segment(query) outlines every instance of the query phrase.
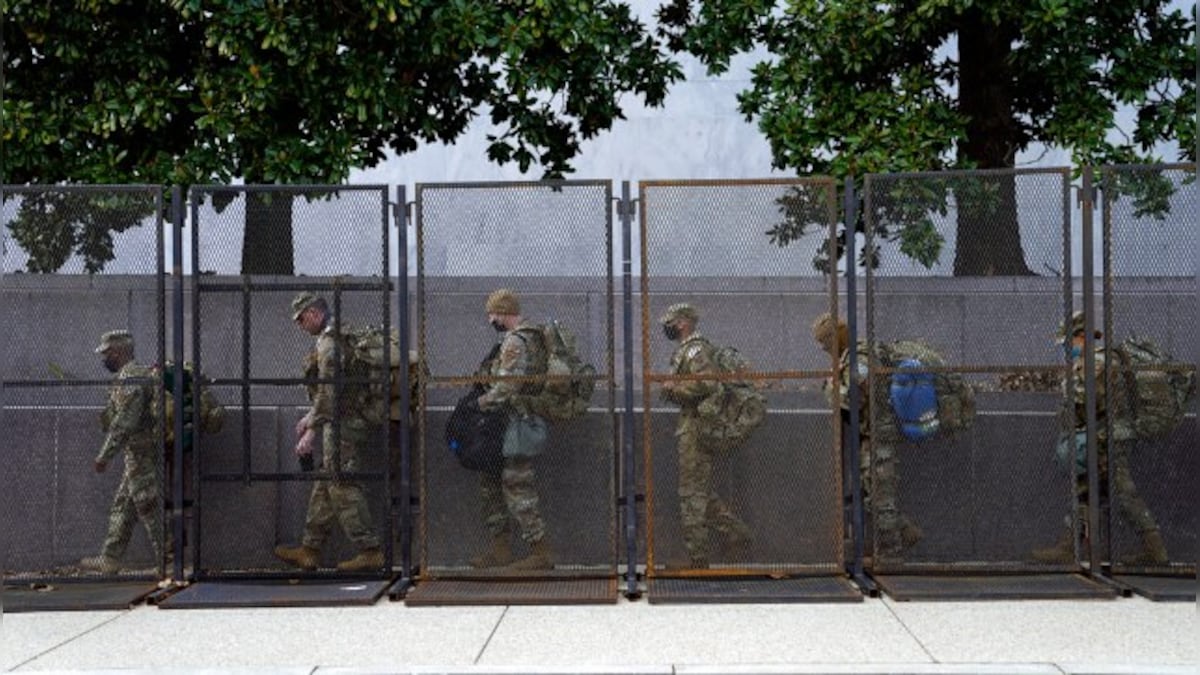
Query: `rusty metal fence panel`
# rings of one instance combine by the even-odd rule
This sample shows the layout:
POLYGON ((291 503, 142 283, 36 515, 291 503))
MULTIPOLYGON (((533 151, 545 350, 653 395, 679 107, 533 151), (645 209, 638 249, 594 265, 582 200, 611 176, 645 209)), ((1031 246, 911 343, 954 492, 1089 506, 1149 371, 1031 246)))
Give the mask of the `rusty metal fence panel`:
POLYGON ((1195 575, 1198 553, 1195 484, 1200 472, 1195 395, 1183 406, 1184 417, 1173 428, 1127 435, 1123 431, 1138 427, 1125 421, 1152 414, 1136 394, 1143 390, 1165 403, 1173 396, 1164 389, 1146 389, 1169 381, 1194 382, 1198 349, 1196 285, 1200 203, 1195 164, 1144 166, 1108 166, 1100 169, 1103 239, 1103 322, 1101 326, 1107 345, 1104 391, 1109 393, 1099 429, 1109 440, 1100 475, 1107 479, 1107 499, 1101 502, 1106 537, 1102 541, 1103 559, 1111 561, 1114 573, 1174 573, 1195 575), (1121 357, 1130 353, 1127 340, 1147 340, 1162 351, 1163 362, 1141 364, 1121 357))
POLYGON ((106 331, 127 330, 133 336, 135 364, 148 367, 165 363, 165 330, 163 189, 156 186, 95 186, 19 187, 0 187, 0 221, 3 227, 3 271, 0 306, 7 335, 2 362, 3 439, 0 443, 0 510, 5 546, 0 565, 4 578, 14 581, 148 579, 170 573, 164 567, 167 544, 163 500, 163 391, 160 370, 126 378, 121 389, 109 389, 114 380, 95 351, 106 331), (120 442, 104 473, 95 473, 94 463, 107 439, 101 413, 112 398, 141 401, 145 413, 136 415, 132 404, 122 405, 137 435, 149 435, 154 449, 136 451, 132 463, 120 442), (107 549, 117 566, 80 565, 83 558, 95 556, 107 549), (131 491, 131 472, 140 488, 131 491))
MULTIPOLYGON (((192 250, 190 351, 195 370, 196 401, 206 389, 226 408, 225 422, 217 434, 196 430, 188 480, 194 532, 186 555, 198 578, 228 577, 388 575, 393 565, 391 458, 396 432, 389 424, 371 424, 355 458, 345 444, 326 459, 319 443, 312 468, 303 467, 294 451, 298 439, 296 425, 309 408, 305 385, 332 385, 336 411, 357 387, 375 386, 392 393, 387 376, 350 375, 339 368, 329 375, 307 370, 316 340, 294 321, 291 303, 300 292, 310 291, 327 300, 331 325, 344 332, 372 327, 389 333, 395 324, 398 304, 391 277, 390 208, 387 186, 213 186, 192 188, 189 197, 192 250), (317 570, 298 570, 274 556, 275 548, 321 539, 317 570), (335 568, 375 544, 384 557, 380 566, 349 572, 335 568)), ((334 446, 342 437, 344 413, 333 416, 334 446)))
MULTIPOLYGON (((1062 351, 1052 338, 1058 324, 1077 307, 1071 254, 1070 169, 869 175, 864 184, 866 311, 865 351, 869 368, 861 466, 867 515, 867 552, 872 572, 962 570, 1075 570, 1077 555, 1050 560, 1033 552, 1067 536, 1072 497, 1070 468, 1054 464, 1056 442, 1065 435, 1061 390, 1068 373, 1062 351), (967 429, 941 431, 931 439, 915 442, 902 432, 889 397, 898 359, 885 351, 900 341, 921 341, 942 356, 946 365, 931 368, 924 362, 917 370, 941 378, 961 378, 972 390, 977 412, 967 429)), ((946 427, 964 415, 939 420, 946 427)))
POLYGON ((822 261, 830 249, 837 217, 837 188, 830 178, 753 181, 652 181, 639 183, 641 214, 641 354, 643 479, 646 507, 647 577, 816 574, 841 574, 845 555, 837 414, 822 388, 832 373, 832 361, 811 338, 810 325, 820 313, 837 311, 836 277, 822 261), (694 423, 681 421, 681 406, 663 401, 663 389, 733 379, 749 380, 767 396, 766 420, 738 448, 719 449, 690 435, 676 436, 694 423), (718 347, 733 346, 750 362, 751 372, 702 377, 676 374, 671 358, 678 345, 665 337, 660 317, 675 303, 691 303, 699 317, 696 329, 718 347))
MULTIPOLYGON (((430 372, 421 394, 417 463, 419 579, 613 576, 616 572, 616 469, 619 422, 615 411, 612 184, 608 181, 422 184, 416 186, 418 346, 423 368, 430 372), (540 454, 526 462, 507 459, 502 477, 466 470, 451 453, 445 437, 446 422, 457 401, 476 385, 489 386, 501 380, 476 372, 500 335, 489 326, 485 302, 491 292, 502 287, 514 290, 524 319, 539 324, 557 321, 577 337, 579 355, 596 369, 595 388, 587 412, 577 419, 549 423, 546 442, 540 454), (510 569, 504 562, 524 559, 540 539, 550 552, 550 569, 510 569), (483 559, 498 541, 512 553, 509 557, 483 559)), ((536 375, 518 382, 543 386, 552 376, 536 375)))

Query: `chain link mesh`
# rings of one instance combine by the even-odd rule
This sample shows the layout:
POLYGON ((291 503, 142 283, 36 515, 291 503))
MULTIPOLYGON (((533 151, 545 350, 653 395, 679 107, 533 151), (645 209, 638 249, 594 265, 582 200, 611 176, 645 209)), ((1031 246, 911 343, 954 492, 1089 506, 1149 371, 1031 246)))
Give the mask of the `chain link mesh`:
MULTIPOLYGON (((387 374, 355 375, 343 370, 350 357, 348 343, 338 343, 339 366, 327 376, 315 370, 315 336, 305 332, 294 318, 293 299, 308 291, 328 304, 328 326, 344 335, 369 327, 391 332, 397 311, 388 274, 390 212, 386 186, 239 186, 194 189, 190 196, 193 241, 192 358, 202 376, 197 387, 208 390, 227 408, 226 421, 217 435, 198 433, 192 458, 197 534, 192 554, 199 575, 293 575, 298 573, 274 554, 274 547, 310 545, 318 551, 317 575, 333 574, 331 567, 377 545, 383 551, 383 565, 357 571, 379 573, 391 568, 391 431, 388 424, 371 423, 353 465, 325 458, 318 440, 312 469, 303 468, 293 450, 297 443, 296 424, 310 409, 305 385, 332 384, 336 410, 342 410, 363 385, 391 391, 387 374), (317 506, 310 504, 310 494, 326 485, 331 498, 317 506), (318 515, 323 509, 335 511, 325 527, 318 515)), ((335 413, 330 425, 341 439, 346 417, 335 413)))
MULTIPOLYGON (((1194 380, 1198 352, 1196 290, 1198 235, 1195 216, 1200 210, 1195 164, 1182 165, 1105 167, 1100 170, 1103 238, 1103 329, 1107 342, 1109 368, 1105 370, 1108 410, 1121 409, 1132 415, 1155 415, 1137 403, 1137 390, 1168 380, 1194 380), (1139 365, 1123 360, 1129 340, 1147 340, 1161 350, 1162 362, 1139 365)), ((1111 443, 1112 463, 1103 474, 1108 482, 1103 514, 1111 535, 1111 554, 1115 571, 1190 569, 1193 574, 1198 553, 1196 512, 1190 497, 1198 470, 1196 447, 1196 396, 1184 404, 1185 417, 1173 428, 1154 435, 1141 435, 1126 443, 1111 443), (1158 555, 1157 532, 1167 557, 1158 555)), ((1103 420, 1103 432, 1113 439, 1121 435, 1115 428, 1126 415, 1108 414, 1103 420)), ((1169 392, 1158 390, 1156 395, 1169 399, 1169 392)))
POLYGON ((106 371, 97 350, 104 332, 127 329, 133 338, 135 362, 145 367, 164 363, 163 194, 159 188, 139 186, 9 187, 0 188, 0 220, 3 224, 3 316, 8 333, 3 356, 3 456, 0 471, 5 549, 0 564, 6 578, 20 580, 146 578, 162 574, 165 530, 152 524, 165 522, 162 497, 163 397, 157 373, 126 379, 123 391, 148 387, 149 412, 129 416, 138 422, 130 428, 153 444, 148 456, 139 452, 146 470, 138 473, 137 508, 119 495, 132 496, 124 443, 101 474, 92 469, 106 438, 100 418, 110 399, 114 375, 106 371), (113 565, 81 564, 103 552, 110 554, 113 565))
POLYGON ((1070 503, 1068 474, 1052 462, 1057 439, 1061 437, 1062 381, 1066 370, 1061 349, 1052 342, 1055 328, 1072 309, 1069 173, 1067 169, 875 175, 865 178, 864 201, 867 349, 873 360, 867 390, 871 456, 862 462, 868 512, 868 548, 874 569, 1040 566, 1030 552, 1059 538, 1070 503), (889 349, 902 356, 912 350, 896 341, 921 341, 940 355, 947 365, 929 372, 936 378, 960 378, 972 388, 977 412, 968 428, 915 443, 900 433, 889 394, 895 364, 882 355, 889 349))
MULTIPOLYGON (((426 577, 614 574, 616 562, 615 468, 617 424, 614 412, 614 315, 612 287, 612 187, 609 181, 416 185, 419 349, 423 366, 432 374, 421 395, 421 435, 418 461, 421 574, 426 577), (443 433, 452 408, 476 383, 486 386, 497 381, 476 372, 499 336, 488 323, 485 301, 491 292, 502 287, 514 290, 524 319, 537 324, 557 321, 576 336, 581 359, 596 368, 595 387, 587 412, 578 419, 550 423, 544 449, 522 470, 509 458, 504 478, 489 478, 461 467, 449 450, 443 433), (551 553, 552 570, 511 570, 502 563, 530 555, 534 541, 542 541, 551 553)), ((535 388, 545 386, 547 376, 533 376, 526 381, 535 388)))
POLYGON ((691 575, 824 573, 840 571, 844 554, 838 453, 834 439, 836 418, 822 389, 832 372, 830 359, 813 341, 809 329, 815 317, 835 309, 828 259, 837 212, 836 187, 831 180, 644 182, 640 184, 642 265, 641 332, 643 404, 642 435, 646 502, 648 575, 691 575), (677 302, 693 305, 699 317, 695 329, 718 347, 733 346, 750 362, 750 371, 735 378, 752 382, 767 398, 766 420, 740 446, 726 452, 694 438, 690 431, 701 427, 681 416, 681 408, 662 399, 664 389, 713 380, 676 374, 671 359, 678 345, 666 339, 660 317, 677 302))

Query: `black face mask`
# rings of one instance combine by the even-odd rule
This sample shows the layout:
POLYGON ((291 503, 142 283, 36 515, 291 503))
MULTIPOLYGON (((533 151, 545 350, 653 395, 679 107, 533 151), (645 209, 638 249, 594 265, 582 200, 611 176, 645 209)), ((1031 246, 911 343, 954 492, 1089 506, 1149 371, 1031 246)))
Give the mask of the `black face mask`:
POLYGON ((504 332, 507 330, 503 323, 497 319, 491 321, 490 324, 496 332, 504 332))
POLYGON ((119 372, 121 368, 116 357, 110 354, 105 354, 103 358, 103 366, 110 372, 115 373, 119 372))
POLYGON ((680 330, 675 324, 668 324, 663 327, 663 331, 668 340, 675 341, 680 337, 680 330))

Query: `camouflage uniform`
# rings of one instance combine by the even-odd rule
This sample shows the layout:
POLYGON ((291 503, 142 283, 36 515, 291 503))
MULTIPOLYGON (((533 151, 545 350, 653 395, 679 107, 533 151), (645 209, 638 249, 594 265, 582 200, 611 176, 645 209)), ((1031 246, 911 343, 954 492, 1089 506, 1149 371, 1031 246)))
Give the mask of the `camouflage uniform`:
MULTIPOLYGON (((317 338, 315 351, 307 361, 306 376, 315 371, 318 378, 331 381, 309 386, 311 428, 318 430, 322 440, 322 466, 325 471, 334 471, 335 463, 339 472, 350 473, 361 471, 360 454, 368 443, 371 433, 370 424, 362 417, 360 404, 351 387, 343 385, 339 404, 335 409, 335 393, 336 357, 340 354, 344 363, 349 347, 343 342, 338 346, 338 338, 333 326, 325 328, 317 338), (334 441, 340 434, 340 443, 334 441), (339 423, 334 427, 335 416, 339 423)), ((369 506, 362 485, 356 481, 341 478, 315 482, 310 497, 302 542, 305 547, 320 550, 336 519, 349 539, 361 549, 377 549, 381 542, 373 526, 369 506)))
MULTIPOLYGON (((1115 496, 1121 517, 1140 535, 1158 531, 1158 526, 1147 505, 1138 493, 1130 467, 1127 443, 1108 438, 1107 425, 1108 411, 1105 380, 1106 364, 1106 354, 1101 344, 1097 340, 1095 354, 1096 411, 1098 426, 1097 442, 1100 485, 1110 485, 1111 493, 1115 496), (1109 454, 1110 448, 1113 475, 1109 484, 1109 454)), ((1072 359, 1073 381, 1073 390, 1063 394, 1072 402, 1075 435, 1082 438, 1086 431, 1086 369, 1084 357, 1080 354, 1072 359)), ((1086 471, 1086 457, 1083 470, 1075 472, 1075 486, 1077 517, 1086 522, 1086 508, 1088 497, 1088 477, 1086 471)), ((1118 437, 1128 436, 1117 433, 1118 437)))
MULTIPOLYGON (((676 430, 679 474, 678 479, 678 492, 684 543, 694 567, 706 567, 710 553, 709 528, 714 529, 733 541, 749 541, 750 530, 713 488, 713 449, 701 439, 702 423, 696 407, 706 398, 720 389, 718 381, 682 380, 675 382, 672 388, 662 390, 662 398, 681 407, 676 430)), ((696 331, 681 341, 671 358, 671 372, 678 375, 690 375, 717 372, 714 346, 696 331)))
MULTIPOLYGON (((865 388, 861 390, 859 419, 860 438, 859 461, 864 507, 873 517, 875 533, 875 549, 881 555, 895 555, 918 539, 920 531, 908 517, 901 514, 898 504, 899 481, 898 470, 898 458, 895 444, 901 436, 892 415, 884 414, 872 419, 868 393, 865 388)), ((843 350, 839 363, 839 384, 841 407, 844 413, 849 411, 851 378, 848 350, 843 350)), ((856 382, 867 383, 870 364, 879 360, 872 358, 865 341, 858 341, 856 382)), ((882 399, 877 392, 877 399, 886 400, 886 395, 882 399)), ((832 399, 832 390, 826 391, 832 399)))
POLYGON ((142 520, 157 562, 163 560, 164 549, 170 551, 170 542, 163 527, 162 494, 155 408, 156 372, 129 360, 119 371, 110 390, 108 402, 101 416, 101 426, 107 435, 95 462, 108 465, 118 453, 124 452, 123 473, 110 510, 107 533, 101 548, 101 557, 116 561, 122 557, 130 540, 136 520, 142 520), (133 378, 145 378, 140 382, 124 383, 133 378))
MULTIPOLYGON (((516 433, 518 428, 540 430, 544 441, 545 421, 528 411, 522 400, 536 389, 537 383, 498 381, 491 383, 479 402, 482 410, 502 410, 508 413, 508 429, 503 450, 504 466, 499 477, 486 472, 480 473, 480 492, 482 516, 491 536, 501 537, 512 531, 514 523, 523 541, 531 543, 543 540, 546 532, 544 520, 539 510, 539 497, 531 458, 541 451, 541 443, 533 442, 527 434, 516 433)), ((530 335, 538 331, 538 326, 523 320, 517 327, 503 336, 498 356, 487 366, 488 376, 496 377, 535 375, 545 371, 546 356, 543 345, 530 335)))

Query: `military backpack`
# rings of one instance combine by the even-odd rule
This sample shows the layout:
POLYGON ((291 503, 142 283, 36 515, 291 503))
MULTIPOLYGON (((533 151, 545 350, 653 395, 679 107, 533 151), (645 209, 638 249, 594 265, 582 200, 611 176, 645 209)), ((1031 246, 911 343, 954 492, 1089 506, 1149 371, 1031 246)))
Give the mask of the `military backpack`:
MULTIPOLYGON (((366 384, 358 388, 363 400, 361 409, 364 419, 371 423, 380 424, 386 421, 399 422, 401 418, 401 388, 406 385, 401 380, 401 351, 398 331, 394 329, 387 335, 380 327, 367 327, 359 329, 352 329, 344 332, 347 353, 344 357, 346 376, 367 379, 366 384), (387 392, 390 388, 390 398, 387 392)), ((421 374, 419 359, 416 350, 410 350, 408 355, 409 371, 410 411, 416 407, 421 374)))
MULTIPOLYGON (((896 432, 906 440, 920 441, 965 430, 972 426, 976 412, 975 393, 973 387, 958 373, 939 370, 922 370, 926 368, 940 369, 945 367, 946 361, 933 347, 920 340, 901 340, 889 343, 880 343, 877 347, 878 358, 884 367, 895 369, 886 380, 886 388, 877 394, 887 401, 896 424, 896 432)), ((884 429, 876 429, 877 434, 884 429)))
POLYGON ((518 334, 540 341, 543 364, 535 365, 536 373, 549 376, 536 392, 527 396, 526 404, 530 411, 549 421, 564 421, 578 418, 585 413, 589 405, 595 388, 596 370, 593 366, 584 362, 578 351, 578 340, 575 334, 556 320, 544 324, 518 329, 518 334))
MULTIPOLYGON (((749 437, 765 420, 767 399, 752 379, 721 379, 719 389, 697 405, 700 434, 707 444, 714 445, 721 449, 733 449, 743 444, 749 437)), ((752 371, 751 363, 734 347, 710 345, 713 352, 713 360, 718 372, 724 374, 740 374, 752 371)))
POLYGON ((1196 370, 1173 361, 1172 356, 1149 339, 1129 337, 1110 350, 1105 362, 1113 369, 1110 375, 1112 388, 1108 405, 1114 420, 1114 440, 1151 439, 1167 435, 1180 425, 1195 394, 1196 388, 1196 370))
MULTIPOLYGON (((191 363, 185 363, 183 370, 183 452, 190 452, 194 444, 195 429, 199 428, 203 434, 208 435, 219 433, 223 427, 225 410, 210 388, 208 378, 200 374, 198 380, 200 387, 200 404, 198 412, 194 402, 194 388, 197 378, 191 363)), ((173 363, 168 362, 160 371, 163 387, 163 400, 165 408, 165 432, 164 441, 166 445, 172 445, 174 441, 176 406, 174 396, 174 384, 175 368, 173 363)))

